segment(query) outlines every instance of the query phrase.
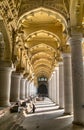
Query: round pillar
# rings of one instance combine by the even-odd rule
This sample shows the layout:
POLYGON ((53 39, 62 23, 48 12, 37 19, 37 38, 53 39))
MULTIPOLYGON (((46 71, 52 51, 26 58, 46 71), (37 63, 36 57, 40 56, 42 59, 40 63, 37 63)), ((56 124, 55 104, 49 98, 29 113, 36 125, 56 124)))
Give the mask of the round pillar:
POLYGON ((20 100, 20 81, 22 76, 19 74, 15 72, 13 72, 11 76, 11 85, 10 98, 11 103, 12 102, 16 102, 20 100))
POLYGON ((56 105, 59 105, 59 68, 57 66, 55 72, 56 70, 56 105))
POLYGON ((63 66, 63 62, 60 62, 59 65, 59 108, 64 108, 64 79, 63 66))
POLYGON ((73 111, 73 100, 72 96, 73 98, 72 89, 72 75, 71 62, 71 55, 70 54, 66 54, 66 53, 61 56, 63 56, 63 60, 64 72, 64 108, 65 114, 71 114, 73 111))
POLYGON ((51 76, 51 99, 53 102, 53 81, 51 76))
POLYGON ((49 97, 51 100, 51 77, 49 80, 49 97))
POLYGON ((52 100, 54 103, 54 74, 52 74, 52 100))
POLYGON ((25 87, 25 97, 28 98, 28 80, 26 80, 25 87))
POLYGON ((25 98, 25 85, 26 79, 22 78, 20 82, 20 99, 24 100, 25 98))
POLYGON ((84 80, 83 67, 83 63, 82 48, 81 44, 82 38, 82 37, 81 33, 76 33, 75 35, 74 33, 70 39, 71 50, 72 60, 72 72, 73 88, 73 107, 74 111, 73 109, 74 113, 74 123, 79 124, 80 124, 84 125, 84 80))
POLYGON ((0 107, 10 106, 10 91, 11 79, 11 75, 12 69, 8 67, 0 67, 0 107))
POLYGON ((53 75, 54 81, 54 87, 53 85, 54 89, 54 101, 56 104, 56 73, 55 70, 53 75))

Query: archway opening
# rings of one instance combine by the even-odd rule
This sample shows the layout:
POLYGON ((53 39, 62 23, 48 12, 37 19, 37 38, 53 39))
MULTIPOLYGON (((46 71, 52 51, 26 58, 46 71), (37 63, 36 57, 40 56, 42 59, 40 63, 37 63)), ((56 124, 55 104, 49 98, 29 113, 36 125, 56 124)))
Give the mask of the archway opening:
POLYGON ((42 77, 38 78, 38 87, 37 94, 41 97, 47 97, 48 95, 48 85, 47 78, 45 77, 42 77))

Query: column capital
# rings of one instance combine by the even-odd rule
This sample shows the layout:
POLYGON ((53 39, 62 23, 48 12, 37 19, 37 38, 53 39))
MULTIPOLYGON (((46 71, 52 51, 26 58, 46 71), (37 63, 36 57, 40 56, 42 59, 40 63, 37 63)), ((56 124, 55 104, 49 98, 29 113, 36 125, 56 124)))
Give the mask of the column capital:
POLYGON ((71 26, 71 36, 79 34, 79 35, 82 34, 83 29, 82 25, 78 25, 80 26, 71 26))
POLYGON ((81 35, 77 34, 79 35, 73 35, 73 36, 69 38, 69 41, 70 45, 77 45, 82 43, 82 35, 80 34, 81 35))
POLYGON ((63 65, 63 62, 59 62, 59 65, 63 65))
POLYGON ((26 81, 26 80, 23 76, 21 79, 22 81, 26 81))
POLYGON ((67 57, 71 57, 71 53, 63 53, 62 56, 63 58, 67 57))
POLYGON ((59 66, 56 66, 55 69, 55 71, 59 69, 59 66))
POLYGON ((23 76, 21 74, 14 72, 13 71, 11 76, 13 77, 20 78, 20 80, 23 76))

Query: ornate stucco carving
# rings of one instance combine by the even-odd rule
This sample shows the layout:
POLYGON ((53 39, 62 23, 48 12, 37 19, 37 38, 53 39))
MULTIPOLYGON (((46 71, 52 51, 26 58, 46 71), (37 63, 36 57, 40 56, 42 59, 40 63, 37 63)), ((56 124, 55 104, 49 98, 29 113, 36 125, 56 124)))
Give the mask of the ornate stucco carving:
MULTIPOLYGON (((36 8, 42 7, 49 8, 53 10, 57 11, 62 14, 66 17, 67 15, 66 11, 66 7, 67 9, 69 5, 68 3, 70 2, 66 1, 67 2, 64 1, 63 3, 63 0, 51 0, 53 1, 49 0, 38 0, 40 1, 33 0, 29 1, 31 0, 22 0, 21 3, 20 9, 19 12, 19 16, 23 15, 22 14, 32 10, 36 8), (65 3, 65 7, 64 5, 65 3)), ((68 8, 67 10, 68 12, 68 8)))
MULTIPOLYGON (((83 35, 84 33, 84 27, 79 25, 77 22, 77 26, 72 26, 71 22, 71 18, 73 18, 69 16, 75 14, 75 19, 77 18, 80 11, 81 7, 79 3, 75 4, 75 9, 72 5, 72 10, 70 13, 70 0, 0 0, 0 14, 2 17, 7 29, 7 33, 8 33, 10 38, 11 52, 12 54, 13 52, 13 59, 11 58, 13 62, 16 66, 16 71, 24 74, 25 78, 29 73, 28 77, 29 76, 31 80, 32 78, 32 73, 34 72, 36 77, 38 77, 44 75, 49 78, 54 68, 57 64, 58 61, 59 63, 62 59, 60 54, 63 53, 69 53, 70 51, 70 46, 66 44, 68 37, 72 35, 72 33, 82 32, 83 29, 83 35), (23 48, 22 60, 21 62, 20 55, 20 49, 23 48), (16 34, 13 33, 12 26, 14 30, 16 34), (76 12, 74 13, 73 14, 73 9, 76 12)), ((4 50, 4 46, 2 46, 3 41, 2 43, 1 41, 1 51, 4 50)), ((84 23, 84 18, 82 18, 82 26, 84 23)), ((9 44, 7 42, 6 44, 6 48, 8 48, 9 44)), ((11 54, 9 53, 7 49, 7 55, 11 54)), ((84 17, 84 13, 80 16, 84 17)), ((84 4, 83 2, 83 6, 84 8, 84 4)), ((73 4, 74 6, 74 1, 73 4)))
POLYGON ((0 32, 0 60, 3 60, 4 62, 4 58, 5 48, 4 38, 2 32, 0 32))

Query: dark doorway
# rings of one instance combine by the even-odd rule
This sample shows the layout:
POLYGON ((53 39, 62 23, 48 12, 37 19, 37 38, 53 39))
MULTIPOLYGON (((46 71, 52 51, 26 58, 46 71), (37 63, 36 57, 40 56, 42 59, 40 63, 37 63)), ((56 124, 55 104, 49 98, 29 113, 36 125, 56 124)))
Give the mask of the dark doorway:
POLYGON ((38 88, 38 94, 41 96, 46 96, 44 97, 48 96, 48 90, 46 85, 45 84, 41 84, 38 88))

